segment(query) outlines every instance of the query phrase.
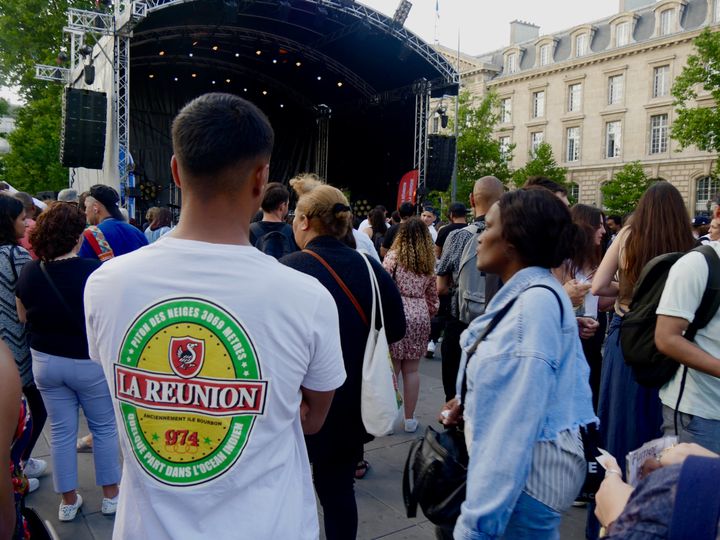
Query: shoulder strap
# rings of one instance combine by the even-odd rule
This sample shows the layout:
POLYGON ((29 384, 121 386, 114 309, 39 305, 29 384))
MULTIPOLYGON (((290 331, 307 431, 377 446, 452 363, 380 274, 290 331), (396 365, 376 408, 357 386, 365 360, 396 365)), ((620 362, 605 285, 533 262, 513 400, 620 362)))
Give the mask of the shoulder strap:
POLYGON ((45 262, 41 262, 40 267, 46 279, 57 298, 60 302, 70 318, 70 319, 79 329, 81 328, 83 333, 85 332, 85 328, 80 326, 72 310, 59 290, 56 285, 54 281, 51 277, 47 269, 45 262))
POLYGON ((720 482, 720 459, 694 456, 690 456, 685 461, 682 466, 676 492, 668 538, 674 540, 716 539, 720 514, 720 498, 717 493, 717 487, 720 482))
POLYGON ((564 319, 564 310, 562 302, 557 292, 550 286, 542 284, 537 284, 529 287, 522 291, 508 302, 492 319, 481 334, 476 340, 467 352, 467 360, 465 364, 465 368, 463 374, 463 380, 461 386, 461 403, 464 404, 464 400, 467 389, 466 380, 466 373, 470 358, 476 351, 481 342, 484 341, 487 336, 499 323, 506 315, 523 292, 533 288, 541 288, 546 289, 553 293, 557 300, 560 308, 560 318, 561 326, 564 319))
POLYGON ((317 253, 308 249, 303 249, 301 252, 309 254, 315 258, 325 267, 341 288, 356 309, 361 319, 365 325, 368 325, 368 320, 359 303, 355 297, 340 277, 327 262, 326 260, 317 253))
POLYGON ((104 262, 114 257, 113 251, 106 239, 100 228, 96 226, 88 226, 82 234, 100 261, 104 262))

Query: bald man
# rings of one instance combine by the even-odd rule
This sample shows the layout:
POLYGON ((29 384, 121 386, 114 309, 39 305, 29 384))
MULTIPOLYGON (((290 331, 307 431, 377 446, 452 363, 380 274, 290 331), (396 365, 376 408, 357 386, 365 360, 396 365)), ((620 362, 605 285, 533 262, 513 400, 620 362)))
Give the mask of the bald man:
MULTIPOLYGON (((467 327, 467 323, 459 320, 458 297, 457 290, 452 290, 459 275, 462 255, 467 243, 471 241, 477 242, 478 235, 485 229, 485 215, 492 205, 499 200, 505 190, 504 185, 495 176, 485 176, 475 182, 470 198, 470 202, 475 218, 472 225, 452 232, 447 237, 437 269, 437 286, 439 295, 452 294, 451 303, 451 315, 448 320, 441 348, 443 385, 447 401, 455 397, 455 385, 461 352, 459 342, 460 335, 467 327)), ((498 276, 486 276, 486 302, 490 301, 499 284, 498 276)), ((471 270, 479 272, 475 267, 471 270)))

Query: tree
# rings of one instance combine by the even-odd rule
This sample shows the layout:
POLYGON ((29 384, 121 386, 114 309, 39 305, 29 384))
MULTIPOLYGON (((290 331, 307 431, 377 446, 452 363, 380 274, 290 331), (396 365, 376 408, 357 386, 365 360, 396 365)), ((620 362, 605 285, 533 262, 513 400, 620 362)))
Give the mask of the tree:
POLYGON ((3 98, 0 98, 0 117, 8 116, 10 112, 10 105, 8 101, 3 98))
POLYGON ((720 113, 716 104, 720 103, 720 33, 706 29, 694 40, 695 53, 689 56, 686 64, 673 86, 672 93, 675 99, 676 115, 672 128, 671 135, 684 148, 693 144, 700 150, 720 152, 720 113), (701 88, 712 96, 712 102, 707 105, 697 103, 698 91, 701 88))
MULTIPOLYGON (((477 104, 469 92, 463 91, 459 95, 458 116, 457 161, 457 200, 467 204, 471 192, 476 180, 487 175, 494 175, 504 183, 512 176, 509 166, 514 145, 504 151, 499 141, 494 137, 495 127, 499 119, 499 101, 496 95, 491 92, 485 95, 477 104)), ((441 197, 445 204, 452 203, 450 189, 446 192, 431 192, 425 200, 433 203, 439 210, 441 197)), ((455 119, 451 118, 449 128, 454 129, 455 119)))
POLYGON ((530 152, 530 158, 524 167, 516 170, 512 176, 514 184, 518 187, 523 186, 529 177, 536 176, 544 176, 567 188, 566 174, 567 176, 567 168, 558 166, 553 154, 551 145, 546 142, 542 142, 534 152, 530 152))
POLYGON ((68 186, 68 170, 61 166, 59 158, 59 140, 61 117, 60 95, 63 87, 56 85, 47 87, 44 92, 17 111, 16 129, 7 137, 12 151, 2 158, 2 167, 0 167, 0 179, 9 183, 19 190, 34 193, 45 190, 56 191, 68 186))
POLYGON ((647 177, 641 163, 637 161, 625 165, 622 169, 617 172, 612 179, 601 187, 603 198, 603 206, 609 213, 621 215, 625 215, 633 211, 637 205, 638 201, 649 186, 651 182, 647 177))

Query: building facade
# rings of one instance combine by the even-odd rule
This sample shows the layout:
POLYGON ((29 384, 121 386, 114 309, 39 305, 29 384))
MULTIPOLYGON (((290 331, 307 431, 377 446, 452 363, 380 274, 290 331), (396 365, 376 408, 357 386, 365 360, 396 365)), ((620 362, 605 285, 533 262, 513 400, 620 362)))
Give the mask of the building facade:
MULTIPOLYGON (((720 182, 711 176, 718 155, 691 148, 681 150, 679 144, 669 137, 675 113, 671 88, 693 50, 693 40, 705 27, 720 25, 720 0, 620 0, 619 12, 613 16, 551 35, 540 35, 539 27, 518 20, 511 23, 511 42, 508 47, 480 56, 459 55, 462 87, 479 97, 491 89, 500 99, 500 122, 495 135, 506 146, 515 144, 511 168, 523 167, 533 149, 543 141, 551 145, 557 162, 568 169, 568 180, 579 203, 602 206, 601 185, 609 180, 625 163, 640 161, 649 177, 669 181, 680 190, 692 215, 707 212, 709 199, 720 190, 720 182)), ((715 106, 709 94, 698 93, 698 106, 715 106)), ((441 51, 457 64, 457 53, 440 47, 441 51)))

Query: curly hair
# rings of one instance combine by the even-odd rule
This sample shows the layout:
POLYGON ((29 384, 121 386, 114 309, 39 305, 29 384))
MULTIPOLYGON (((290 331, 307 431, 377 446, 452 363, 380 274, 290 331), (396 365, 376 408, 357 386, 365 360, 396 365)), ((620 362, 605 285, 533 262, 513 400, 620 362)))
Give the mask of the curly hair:
POLYGON ((15 227, 15 222, 20 214, 25 210, 22 202, 8 194, 0 194, 0 245, 6 245, 8 244, 15 245, 19 244, 15 227))
POLYGON ((397 253, 397 260, 399 265, 412 272, 419 275, 433 275, 435 262, 434 247, 428 228, 419 217, 411 217, 401 224, 391 248, 397 253))
POLYGON ((341 191, 320 181, 316 174, 301 174, 290 180, 290 184, 299 197, 296 208, 295 215, 305 215, 312 223, 319 234, 332 236, 338 239, 343 239, 352 225, 352 213, 347 200, 341 191))
POLYGON ((77 243, 86 226, 85 214, 79 208, 77 204, 68 202, 54 202, 49 205, 48 209, 39 216, 36 222, 36 226, 31 233, 29 240, 38 258, 43 261, 49 261, 70 252, 77 243))

